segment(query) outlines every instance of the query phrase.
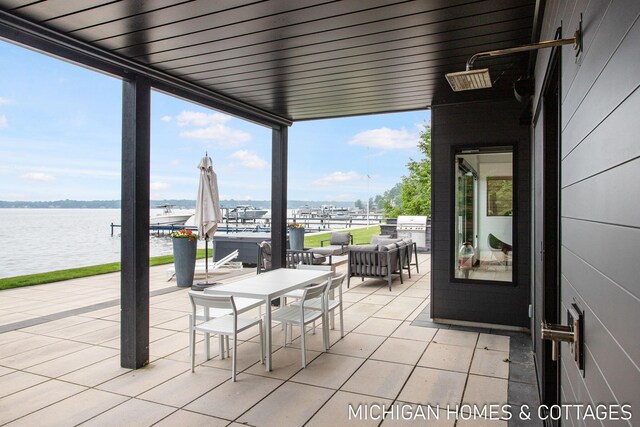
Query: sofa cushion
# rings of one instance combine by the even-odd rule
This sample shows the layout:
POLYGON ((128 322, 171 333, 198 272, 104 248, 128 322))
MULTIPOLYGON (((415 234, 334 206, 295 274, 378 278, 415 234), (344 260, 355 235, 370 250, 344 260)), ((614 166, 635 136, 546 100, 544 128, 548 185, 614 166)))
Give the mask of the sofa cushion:
POLYGON ((272 252, 271 243, 267 241, 264 241, 259 244, 261 249, 262 255, 262 260, 258 261, 262 263, 262 267, 266 270, 270 270, 272 267, 272 252))
POLYGON ((346 232, 332 232, 330 238, 330 245, 348 245, 350 242, 350 233, 346 232))
POLYGON ((341 255, 345 254, 348 250, 348 246, 334 245, 328 245, 330 246, 317 247, 309 249, 317 254, 321 254, 326 256, 337 255, 341 255))
POLYGON ((313 262, 312 260, 313 265, 317 265, 322 264, 326 261, 326 257, 321 254, 315 253, 313 255, 313 262))
POLYGON ((378 244, 378 240, 381 239, 388 239, 392 237, 389 235, 373 235, 371 238, 371 244, 378 244))
POLYGON ((372 244, 370 245, 352 245, 348 247, 349 251, 361 252, 364 251, 374 251, 378 250, 378 245, 372 244))
MULTIPOLYGON (((393 245, 397 245, 399 241, 398 239, 389 238, 386 238, 382 239, 378 239, 378 246, 379 248, 382 246, 393 245)), ((394 246, 395 249, 396 246, 394 246)))

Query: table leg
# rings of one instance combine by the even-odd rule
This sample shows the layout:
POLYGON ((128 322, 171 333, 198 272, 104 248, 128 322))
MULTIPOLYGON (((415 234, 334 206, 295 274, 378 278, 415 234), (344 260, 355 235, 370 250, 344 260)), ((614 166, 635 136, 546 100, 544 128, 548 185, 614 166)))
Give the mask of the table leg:
POLYGON ((265 354, 265 361, 266 371, 269 372, 271 371, 271 361, 272 349, 271 342, 272 338, 271 331, 272 333, 271 324, 271 302, 268 297, 265 302, 266 302, 265 315, 265 345, 266 349, 265 354))

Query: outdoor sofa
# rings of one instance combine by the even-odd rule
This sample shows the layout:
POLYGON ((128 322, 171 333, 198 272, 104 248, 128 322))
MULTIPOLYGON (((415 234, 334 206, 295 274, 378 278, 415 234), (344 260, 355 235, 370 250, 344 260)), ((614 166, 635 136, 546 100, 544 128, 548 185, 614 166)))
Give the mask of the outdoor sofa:
POLYGON ((352 245, 348 247, 348 258, 347 287, 349 287, 351 277, 372 278, 378 278, 386 280, 391 291, 392 277, 393 274, 399 274, 401 283, 403 283, 403 270, 406 270, 411 278, 411 260, 414 255, 416 271, 418 271, 418 265, 416 245, 411 239, 396 239, 379 236, 373 236, 371 245, 352 245))

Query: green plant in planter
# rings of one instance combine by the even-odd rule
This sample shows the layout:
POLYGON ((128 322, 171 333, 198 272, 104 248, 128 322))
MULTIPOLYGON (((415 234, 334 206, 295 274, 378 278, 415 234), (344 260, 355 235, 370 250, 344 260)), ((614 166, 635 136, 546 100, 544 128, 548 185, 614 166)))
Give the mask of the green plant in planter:
POLYGON ((171 233, 170 236, 174 238, 188 238, 190 241, 197 240, 199 236, 198 235, 197 233, 194 233, 190 230, 184 229, 180 229, 182 230, 178 230, 171 233))

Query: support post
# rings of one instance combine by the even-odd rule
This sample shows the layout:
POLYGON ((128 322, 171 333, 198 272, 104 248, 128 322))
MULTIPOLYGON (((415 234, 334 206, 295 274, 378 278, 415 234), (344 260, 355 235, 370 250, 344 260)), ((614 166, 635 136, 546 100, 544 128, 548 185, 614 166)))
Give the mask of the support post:
POLYGON ((286 253, 287 225, 287 177, 288 155, 288 127, 285 126, 273 127, 272 134, 272 176, 271 185, 272 215, 271 232, 272 254, 272 264, 273 268, 281 268, 285 266, 286 253))
POLYGON ((150 82, 146 77, 135 76, 123 82, 122 158, 121 231, 121 367, 136 369, 148 364, 149 359, 149 227, 150 167, 150 82))

